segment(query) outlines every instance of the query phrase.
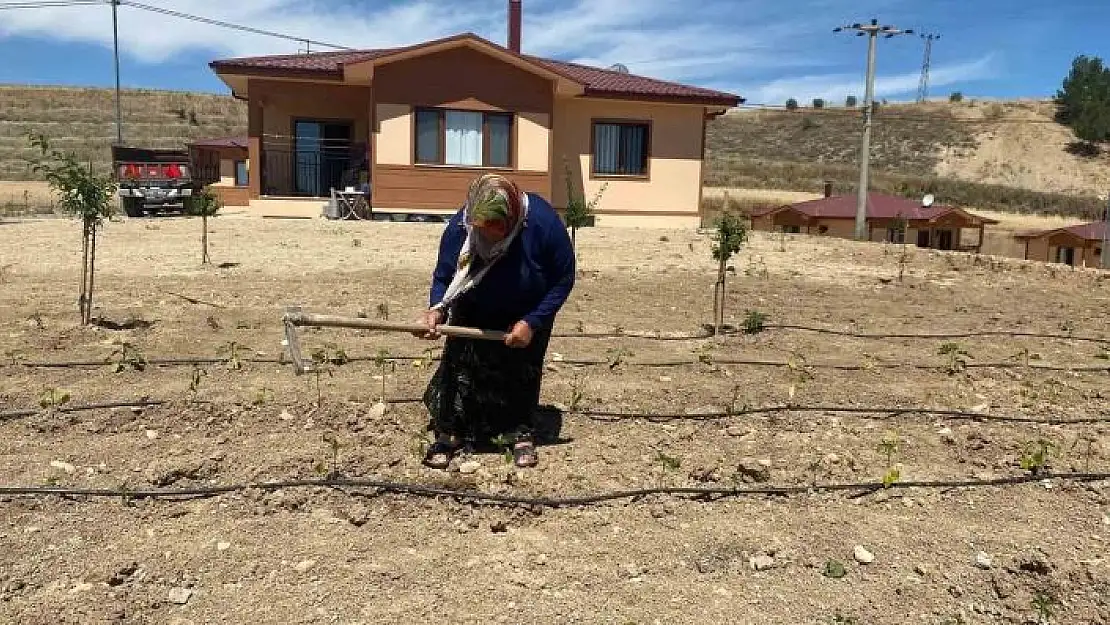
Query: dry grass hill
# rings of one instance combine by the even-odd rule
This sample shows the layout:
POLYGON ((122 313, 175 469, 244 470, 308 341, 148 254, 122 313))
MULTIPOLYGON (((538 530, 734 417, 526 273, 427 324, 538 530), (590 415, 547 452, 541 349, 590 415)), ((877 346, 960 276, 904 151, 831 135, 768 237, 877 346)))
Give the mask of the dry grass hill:
MULTIPOLYGON (((75 150, 82 159, 92 161, 97 168, 107 168, 110 161, 110 146, 115 137, 114 91, 107 89, 12 86, 0 86, 0 180, 27 180, 35 177, 26 158, 33 154, 27 139, 27 133, 43 133, 60 148, 75 150)), ((153 147, 181 147, 190 139, 244 133, 246 126, 246 109, 244 104, 228 96, 147 90, 126 90, 121 98, 125 138, 129 144, 153 147)))
MULTIPOLYGON (((943 201, 985 210, 1064 215, 1081 219, 1098 215, 1102 204, 1096 197, 1110 187, 1110 156, 1087 158, 1071 155, 1066 148, 1075 139, 1069 129, 1053 122, 1050 101, 985 102, 896 104, 882 106, 876 118, 872 154, 874 188, 913 197, 932 191, 943 201)), ((707 186, 819 192, 825 179, 834 181, 839 191, 851 191, 857 182, 859 113, 842 108, 800 109, 793 111, 737 111, 712 122, 709 127, 707 186)), ((115 131, 112 91, 108 89, 0 86, 0 183, 35 178, 25 158, 31 154, 26 137, 28 132, 43 132, 61 147, 71 148, 101 168, 106 168, 115 131)), ((129 143, 157 147, 181 146, 190 139, 244 133, 246 124, 245 105, 227 96, 146 90, 126 90, 123 98, 125 137, 129 143)))

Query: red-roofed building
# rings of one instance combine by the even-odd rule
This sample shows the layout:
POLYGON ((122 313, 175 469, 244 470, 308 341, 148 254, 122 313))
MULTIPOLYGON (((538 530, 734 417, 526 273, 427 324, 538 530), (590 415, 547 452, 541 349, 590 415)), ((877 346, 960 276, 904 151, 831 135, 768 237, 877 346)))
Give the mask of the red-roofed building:
MULTIPOLYGON (((985 226, 999 223, 997 221, 970 213, 960 208, 933 204, 925 206, 919 201, 876 193, 869 193, 866 213, 869 240, 876 242, 909 242, 921 247, 945 250, 970 250, 979 251, 983 243, 985 226), (968 231, 977 231, 973 243, 966 242, 968 231), (898 228, 899 219, 904 221, 904 228, 898 228)), ((764 210, 751 215, 752 228, 758 230, 831 236, 843 238, 854 238, 857 203, 857 195, 831 195, 831 188, 826 187, 826 197, 764 210)))
POLYGON ((1025 244, 1024 259, 1060 263, 1073 266, 1088 267, 1101 267, 1101 254, 1108 253, 1104 248, 1107 226, 1103 220, 1036 232, 1018 234, 1014 237, 1025 244))
POLYGON ((520 0, 509 0, 509 48, 469 33, 401 48, 226 59, 209 64, 237 98, 248 102, 247 187, 252 212, 319 214, 322 202, 334 190, 369 184, 371 203, 376 212, 453 212, 462 204, 469 181, 484 171, 504 172, 526 190, 540 193, 559 208, 567 206, 565 166, 575 189, 589 198, 608 183, 597 210, 599 223, 638 225, 698 225, 706 122, 744 101, 733 94, 522 54, 520 50, 520 0))

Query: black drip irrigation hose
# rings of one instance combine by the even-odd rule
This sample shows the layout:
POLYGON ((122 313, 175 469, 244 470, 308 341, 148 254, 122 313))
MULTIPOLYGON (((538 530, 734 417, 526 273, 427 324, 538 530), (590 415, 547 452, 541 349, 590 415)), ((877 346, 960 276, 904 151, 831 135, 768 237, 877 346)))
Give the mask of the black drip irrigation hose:
POLYGON ((811 493, 857 491, 865 494, 885 489, 943 489, 1010 486, 1055 480, 1078 482, 1104 481, 1110 479, 1110 473, 1071 473, 1067 474, 1036 474, 985 479, 894 482, 889 485, 878 482, 845 483, 745 488, 659 487, 616 491, 568 497, 539 497, 486 493, 473 490, 421 484, 364 479, 329 479, 295 480, 173 489, 153 489, 139 490, 25 486, 0 486, 0 496, 32 496, 51 495, 71 497, 115 497, 133 499, 171 499, 207 497, 249 490, 274 491, 283 489, 311 487, 322 488, 373 489, 381 492, 426 497, 448 497, 479 503, 555 508, 589 505, 623 499, 637 499, 657 495, 686 495, 704 499, 756 496, 785 496, 811 493))
MULTIPOLYGON (((710 365, 772 367, 792 367, 794 363, 783 361, 740 359, 724 357, 707 357, 703 359, 678 359, 647 361, 629 360, 618 363, 630 367, 663 368, 703 364, 710 365)), ((1110 372, 1110 365, 1057 365, 1011 362, 962 363, 964 369, 1025 369, 1047 371, 1110 372)), ((947 364, 895 363, 860 364, 816 363, 802 364, 803 368, 849 371, 908 368, 925 370, 946 369, 947 364)), ((227 365, 233 361, 225 358, 201 357, 164 357, 144 359, 147 366, 227 365)), ((72 361, 37 361, 18 362, 19 366, 30 368, 65 368, 110 366, 117 363, 110 360, 76 360, 72 361)), ((353 356, 331 364, 338 365, 357 362, 406 362, 427 360, 438 363, 440 356, 391 355, 387 356, 353 356)), ((548 365, 587 366, 614 366, 613 361, 604 359, 572 358, 547 359, 548 365)), ((237 359, 241 363, 292 365, 286 358, 267 358, 255 357, 237 359)))
POLYGON ((1102 337, 1080 336, 1070 334, 1048 333, 996 330, 975 331, 942 333, 864 333, 788 324, 766 324, 762 329, 769 330, 794 330, 865 339, 944 339, 990 337, 1040 338, 1044 339, 1065 340, 1110 344, 1110 337, 1102 337))
MULTIPOLYGON (((959 420, 1007 422, 1052 425, 1087 424, 1110 422, 1110 415, 1068 418, 994 414, 959 410, 918 407, 870 407, 803 405, 779 405, 760 407, 745 407, 736 409, 686 413, 621 412, 583 409, 565 410, 565 414, 582 416, 598 422, 615 422, 637 420, 653 422, 684 421, 713 421, 739 417, 797 412, 802 413, 825 413, 857 415, 867 418, 871 415, 883 415, 887 418, 909 415, 927 415, 959 420)), ((166 400, 144 399, 142 400, 118 401, 53 407, 57 412, 68 413, 103 409, 158 406, 170 403, 166 400)), ((44 412, 47 408, 14 410, 0 413, 0 421, 29 417, 44 412)), ((389 405, 422 403, 422 398, 396 398, 387 400, 389 405)))

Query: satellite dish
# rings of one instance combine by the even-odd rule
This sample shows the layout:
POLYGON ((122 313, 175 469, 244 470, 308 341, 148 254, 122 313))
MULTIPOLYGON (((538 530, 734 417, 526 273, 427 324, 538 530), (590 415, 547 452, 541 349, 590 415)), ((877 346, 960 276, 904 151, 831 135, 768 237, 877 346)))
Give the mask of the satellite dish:
POLYGON ((926 194, 922 199, 922 207, 930 207, 934 203, 935 199, 934 194, 926 194))
POLYGON ((608 69, 615 71, 619 73, 628 74, 629 70, 626 65, 619 63, 610 66, 608 69))

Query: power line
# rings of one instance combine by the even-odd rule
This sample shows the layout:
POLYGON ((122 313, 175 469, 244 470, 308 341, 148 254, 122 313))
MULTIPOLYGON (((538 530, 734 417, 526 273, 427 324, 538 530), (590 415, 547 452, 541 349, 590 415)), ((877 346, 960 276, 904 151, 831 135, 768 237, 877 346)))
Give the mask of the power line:
POLYGON ((878 19, 872 19, 869 25, 857 23, 835 28, 834 32, 849 30, 856 31, 857 36, 868 36, 868 48, 865 97, 864 106, 864 126, 862 136, 860 155, 860 170, 855 227, 855 239, 860 240, 868 239, 866 209, 869 186, 868 180, 869 170, 870 141, 872 125, 877 37, 881 34, 888 39, 898 35, 914 33, 911 29, 901 30, 889 25, 879 25, 878 19))
POLYGON ((355 48, 320 41, 237 24, 153 6, 127 0, 119 0, 119 4, 138 9, 205 24, 256 34, 273 37, 310 45, 347 51, 353 51, 355 48))
POLYGON ((923 33, 919 35, 925 42, 925 48, 917 99, 918 102, 924 102, 927 97, 929 76, 931 64, 931 54, 933 41, 940 38, 939 34, 928 33, 928 34, 923 33))
POLYGON ((28 9, 51 8, 69 7, 76 6, 101 5, 109 4, 110 0, 36 0, 38 1, 16 2, 12 2, 0 3, 0 10, 28 9))

